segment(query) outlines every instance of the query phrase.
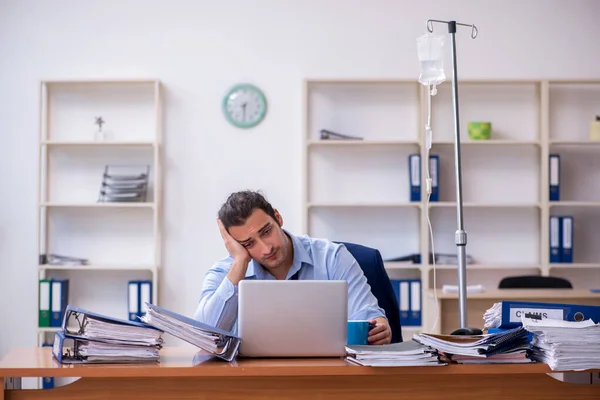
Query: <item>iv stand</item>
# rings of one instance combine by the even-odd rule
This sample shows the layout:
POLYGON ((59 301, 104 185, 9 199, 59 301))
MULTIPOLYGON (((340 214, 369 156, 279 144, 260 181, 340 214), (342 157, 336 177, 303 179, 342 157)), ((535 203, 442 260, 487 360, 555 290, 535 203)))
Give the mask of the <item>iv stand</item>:
POLYGON ((475 328, 471 328, 467 327, 467 322, 466 263, 466 254, 467 234, 464 229, 463 216, 462 191, 461 163, 459 113, 456 50, 455 34, 457 25, 471 27, 472 29, 471 37, 474 39, 477 35, 478 31, 475 25, 464 24, 453 21, 427 20, 427 29, 431 34, 433 31, 433 22, 447 24, 451 41, 452 53, 452 92, 454 116, 454 136, 455 144, 454 148, 457 210, 457 230, 455 233, 455 243, 457 247, 458 269, 459 307, 460 328, 451 333, 454 335, 475 335, 482 334, 482 330, 475 328))

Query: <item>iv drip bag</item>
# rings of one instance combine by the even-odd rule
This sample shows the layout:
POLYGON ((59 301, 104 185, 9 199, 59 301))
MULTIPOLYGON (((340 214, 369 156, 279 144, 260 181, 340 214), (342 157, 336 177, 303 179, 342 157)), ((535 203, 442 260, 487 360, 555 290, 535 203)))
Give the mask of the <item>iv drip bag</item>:
POLYGON ((444 48, 444 38, 445 37, 428 33, 417 38, 418 54, 421 65, 421 73, 418 80, 421 84, 428 86, 431 85, 435 86, 440 84, 446 80, 443 64, 444 48))

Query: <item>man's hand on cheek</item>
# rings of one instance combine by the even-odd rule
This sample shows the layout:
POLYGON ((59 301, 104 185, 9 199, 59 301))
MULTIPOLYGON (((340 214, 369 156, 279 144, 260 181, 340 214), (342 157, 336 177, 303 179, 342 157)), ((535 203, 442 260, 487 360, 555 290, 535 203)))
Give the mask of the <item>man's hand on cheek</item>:
POLYGON ((386 318, 382 317, 378 317, 368 321, 376 326, 369 331, 368 342, 371 345, 378 345, 387 344, 391 343, 391 339, 392 335, 390 326, 386 318))

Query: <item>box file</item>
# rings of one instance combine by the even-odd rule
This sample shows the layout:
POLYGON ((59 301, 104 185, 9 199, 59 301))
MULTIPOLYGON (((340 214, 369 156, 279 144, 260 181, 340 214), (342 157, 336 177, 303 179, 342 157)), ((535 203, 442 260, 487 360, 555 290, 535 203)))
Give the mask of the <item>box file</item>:
POLYGON ((51 280, 47 279, 41 279, 39 282, 39 316, 38 321, 39 327, 51 327, 51 309, 50 305, 51 295, 51 280))
POLYGON ((573 235, 574 221, 573 217, 565 216, 561 218, 562 237, 561 256, 561 262, 566 263, 573 263, 573 235))
POLYGON ((128 319, 131 321, 139 321, 145 314, 143 305, 146 303, 152 303, 152 297, 153 290, 152 285, 152 281, 148 280, 132 280, 128 282, 128 319))
POLYGON ((420 154, 410 154, 409 157, 409 168, 410 190, 410 202, 417 202, 421 200, 421 159, 420 154))
POLYGON ((68 304, 69 281, 68 279, 62 280, 56 280, 52 279, 51 282, 51 322, 50 320, 51 327, 59 327, 62 325, 62 321, 64 317, 64 312, 68 304))
POLYGON ((557 154, 549 154, 549 201, 559 201, 560 197, 560 156, 557 154))
POLYGON ((422 322, 422 316, 421 311, 422 307, 421 303, 422 303, 421 279, 409 280, 410 286, 410 313, 409 326, 421 326, 422 322))
POLYGON ((522 325, 522 317, 526 315, 532 317, 543 319, 556 319, 568 321, 578 321, 591 319, 596 323, 600 323, 600 306, 553 303, 531 302, 511 301, 500 301, 493 306, 486 314, 491 313, 485 321, 494 321, 486 324, 487 328, 494 328, 509 329, 522 325))
POLYGON ((133 280, 128 282, 128 317, 129 321, 139 321, 138 316, 141 315, 140 298, 140 290, 139 281, 133 280))
POLYGON ((550 229, 550 233, 549 237, 550 243, 550 259, 549 257, 551 263, 557 263, 561 262, 562 244, 562 236, 561 234, 562 226, 560 217, 556 216, 551 216, 549 225, 550 229))
POLYGON ((421 326, 422 322, 422 300, 421 279, 397 279, 391 281, 399 306, 400 314, 400 322, 401 326, 421 326))
POLYGON ((430 202, 439 202, 439 178, 438 180, 439 172, 439 155, 429 155, 429 172, 431 180, 431 187, 430 202))
MULTIPOLYGON (((54 377, 42 377, 42 389, 51 389, 55 387, 54 377)), ((42 347, 53 347, 53 343, 44 343, 43 342, 42 347)))

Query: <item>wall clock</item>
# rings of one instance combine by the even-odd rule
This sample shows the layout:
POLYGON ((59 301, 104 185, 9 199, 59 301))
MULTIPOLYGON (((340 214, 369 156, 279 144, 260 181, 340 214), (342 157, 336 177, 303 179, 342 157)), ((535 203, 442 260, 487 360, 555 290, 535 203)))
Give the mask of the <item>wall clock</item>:
POLYGON ((222 109, 227 120, 233 125, 239 128, 251 128, 259 124, 265 117, 267 109, 267 102, 264 93, 258 88, 251 84, 243 83, 238 84, 231 88, 223 98, 222 109))

